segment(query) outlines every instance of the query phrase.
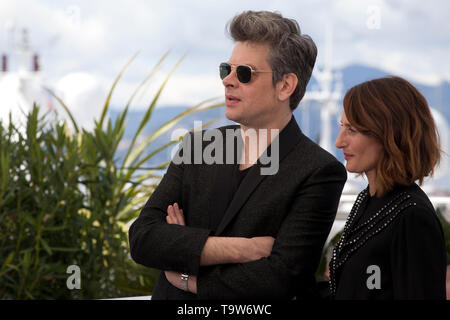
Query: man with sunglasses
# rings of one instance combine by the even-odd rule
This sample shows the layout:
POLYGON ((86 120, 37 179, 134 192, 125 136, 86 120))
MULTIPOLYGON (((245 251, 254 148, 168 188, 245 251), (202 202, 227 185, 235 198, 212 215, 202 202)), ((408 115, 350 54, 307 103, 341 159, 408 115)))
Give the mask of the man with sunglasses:
MULTIPOLYGON (((132 259, 143 265, 163 270, 154 288, 153 299, 242 299, 269 298, 284 299, 317 297, 315 277, 323 246, 331 229, 346 176, 345 168, 335 158, 302 134, 292 113, 303 97, 315 63, 317 49, 311 38, 301 34, 297 21, 282 17, 279 13, 246 11, 234 17, 229 26, 229 31, 236 44, 229 60, 219 65, 219 71, 225 90, 226 105, 225 116, 240 125, 218 128, 216 132, 223 133, 225 146, 232 138, 227 137, 228 129, 239 132, 242 150, 238 147, 234 163, 197 164, 172 162, 165 176, 130 229, 130 246, 132 259), (262 174, 262 156, 269 154, 277 156, 277 172, 269 175, 262 174), (248 139, 247 132, 255 132, 256 140, 248 139)), ((195 139, 194 134, 185 136, 179 155, 186 153, 195 139)), ((225 149, 224 158, 230 152, 225 149)), ((209 146, 205 143, 202 150, 209 146)))

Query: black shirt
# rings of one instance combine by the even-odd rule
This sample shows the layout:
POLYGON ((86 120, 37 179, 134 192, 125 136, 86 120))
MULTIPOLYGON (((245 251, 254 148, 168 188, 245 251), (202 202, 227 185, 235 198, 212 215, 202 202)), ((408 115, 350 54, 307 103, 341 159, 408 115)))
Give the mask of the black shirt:
MULTIPOLYGON (((219 202, 223 202, 227 205, 223 206, 223 207, 227 208, 230 204, 232 200, 240 185, 252 167, 252 166, 246 169, 242 170, 239 169, 239 164, 234 166, 233 174, 233 178, 231 181, 230 185, 223 185, 223 191, 220 197, 215 201, 219 202)), ((219 212, 218 210, 214 210, 211 214, 211 222, 210 227, 213 234, 214 234, 222 219, 225 212, 219 212)), ((221 183, 221 181, 217 181, 217 183, 221 183)), ((216 208, 220 206, 212 206, 216 208)))

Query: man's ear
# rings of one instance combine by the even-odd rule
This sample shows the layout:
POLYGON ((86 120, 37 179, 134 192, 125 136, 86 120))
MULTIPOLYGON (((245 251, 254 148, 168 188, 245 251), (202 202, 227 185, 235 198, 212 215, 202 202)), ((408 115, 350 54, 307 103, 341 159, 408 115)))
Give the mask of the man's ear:
POLYGON ((289 73, 284 75, 282 80, 277 84, 278 94, 278 98, 280 101, 284 101, 288 100, 295 90, 297 86, 298 82, 298 80, 297 76, 293 73, 289 73))

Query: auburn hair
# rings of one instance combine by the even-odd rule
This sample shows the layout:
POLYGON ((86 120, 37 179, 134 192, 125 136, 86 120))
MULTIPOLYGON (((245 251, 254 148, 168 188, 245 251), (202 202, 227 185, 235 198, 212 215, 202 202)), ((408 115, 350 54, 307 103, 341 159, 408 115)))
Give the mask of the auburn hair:
POLYGON ((383 146, 383 152, 376 168, 376 183, 377 195, 383 195, 398 185, 403 186, 410 185, 417 181, 422 184, 425 177, 433 174, 435 166, 439 164, 441 153, 439 142, 439 137, 434 120, 427 102, 423 95, 408 81, 395 75, 364 82, 353 87, 347 91, 343 102, 345 114, 350 124, 361 133, 374 137, 383 146))

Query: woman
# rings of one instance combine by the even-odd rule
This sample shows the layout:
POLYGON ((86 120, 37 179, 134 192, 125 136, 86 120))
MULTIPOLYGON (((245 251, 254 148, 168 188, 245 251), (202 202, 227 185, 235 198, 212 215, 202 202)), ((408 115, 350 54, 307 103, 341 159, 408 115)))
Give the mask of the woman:
POLYGON ((387 77, 362 83, 350 89, 344 97, 344 111, 341 122, 341 129, 335 145, 344 151, 347 171, 366 175, 369 186, 360 193, 349 215, 340 240, 334 250, 330 265, 330 288, 335 299, 445 299, 446 258, 443 231, 433 206, 427 196, 415 182, 421 184, 426 176, 431 175, 440 158, 440 151, 436 127, 425 98, 407 81, 398 77, 387 77))

